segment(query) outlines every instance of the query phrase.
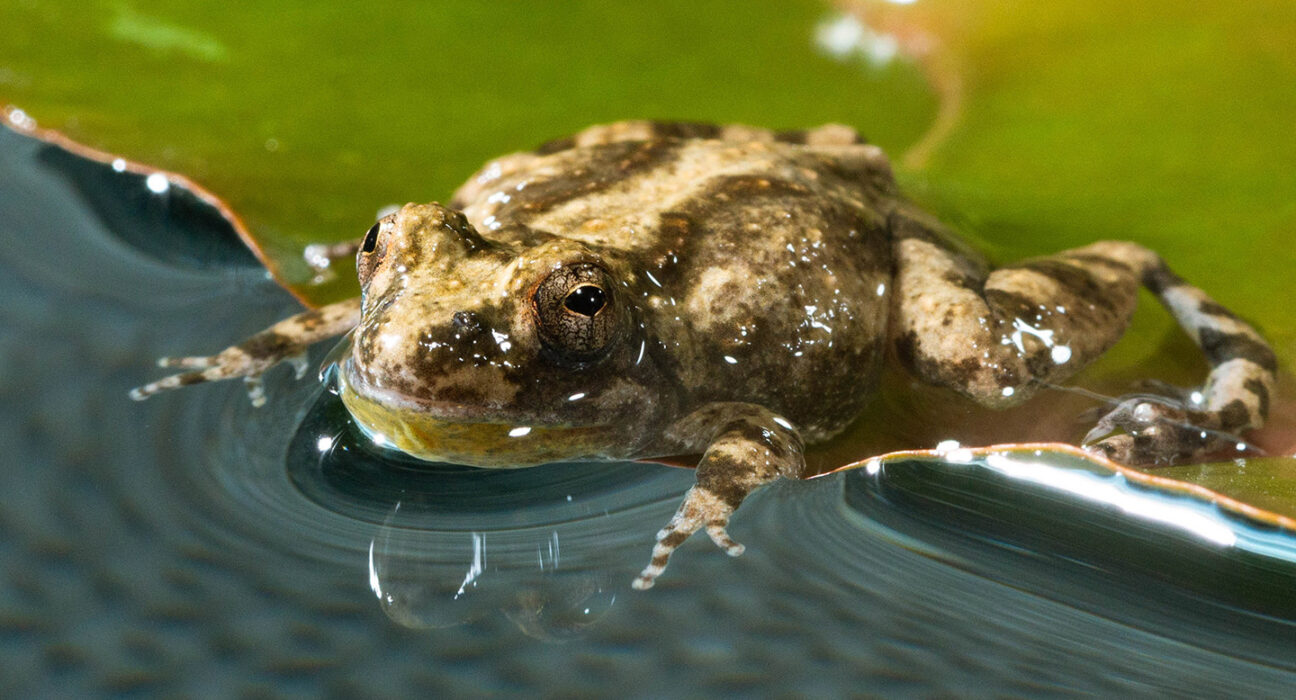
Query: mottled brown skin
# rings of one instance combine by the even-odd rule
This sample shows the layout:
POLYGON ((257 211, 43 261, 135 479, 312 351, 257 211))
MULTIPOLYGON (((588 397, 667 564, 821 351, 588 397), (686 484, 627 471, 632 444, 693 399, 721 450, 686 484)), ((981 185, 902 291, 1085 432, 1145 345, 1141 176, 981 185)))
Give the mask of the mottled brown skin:
POLYGON ((824 440, 846 427, 867 400, 889 349, 917 376, 991 408, 1019 404, 1046 383, 1064 381, 1113 344, 1128 324, 1141 285, 1153 291, 1204 351, 1213 369, 1195 401, 1142 397, 1123 402, 1091 431, 1092 449, 1131 464, 1165 463, 1217 450, 1264 421, 1275 370, 1274 356, 1255 330, 1169 271, 1155 254, 1132 243, 1104 242, 995 270, 897 192, 886 157, 844 126, 781 133, 741 126, 624 122, 590 128, 574 136, 492 161, 460 188, 447 206, 409 204, 379 222, 355 245, 312 249, 317 266, 333 251, 356 251, 363 298, 297 316, 213 357, 170 362, 200 369, 137 389, 137 399, 166 388, 230 376, 257 377, 269 365, 300 353, 309 343, 356 328, 350 356, 342 363, 342 397, 355 418, 375 439, 422 458, 498 467, 525 466, 555 459, 643 458, 700 453, 696 485, 658 537, 652 559, 634 586, 650 587, 674 549, 699 528, 732 555, 743 551, 725 532, 729 517, 751 491, 776 478, 802 476, 804 443, 824 440))

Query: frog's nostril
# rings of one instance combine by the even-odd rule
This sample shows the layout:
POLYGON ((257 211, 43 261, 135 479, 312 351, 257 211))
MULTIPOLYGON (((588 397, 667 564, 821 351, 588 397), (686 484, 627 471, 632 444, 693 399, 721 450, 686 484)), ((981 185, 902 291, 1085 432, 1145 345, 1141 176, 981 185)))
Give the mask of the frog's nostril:
POLYGON ((452 318, 452 322, 456 330, 462 332, 467 333, 476 332, 481 330, 481 322, 477 314, 469 311, 456 311, 452 318))

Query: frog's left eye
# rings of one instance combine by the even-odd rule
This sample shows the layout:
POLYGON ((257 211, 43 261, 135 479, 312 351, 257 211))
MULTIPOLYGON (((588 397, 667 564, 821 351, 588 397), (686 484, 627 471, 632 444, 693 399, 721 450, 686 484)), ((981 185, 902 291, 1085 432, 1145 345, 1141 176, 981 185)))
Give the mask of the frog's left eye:
POLYGON ((381 222, 376 222, 367 232, 363 240, 361 248, 361 253, 372 253, 376 249, 378 237, 381 227, 381 222))
POLYGON ((562 359, 585 362, 595 359, 611 347, 617 338, 621 327, 620 310, 615 301, 612 282, 608 274, 600 267, 591 263, 576 263, 555 270, 539 283, 533 296, 533 309, 539 334, 546 347, 562 359))

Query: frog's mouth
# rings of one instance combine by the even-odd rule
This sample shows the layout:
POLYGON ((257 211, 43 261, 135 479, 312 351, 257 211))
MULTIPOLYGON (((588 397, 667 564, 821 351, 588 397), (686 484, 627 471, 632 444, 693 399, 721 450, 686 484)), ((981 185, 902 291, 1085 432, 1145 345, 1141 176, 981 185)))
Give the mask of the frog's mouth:
POLYGON ((608 448, 616 444, 611 426, 603 425, 541 425, 519 420, 508 422, 492 419, 461 405, 445 402, 433 404, 417 403, 396 395, 375 398, 376 392, 360 384, 351 374, 349 363, 342 363, 337 374, 339 395, 356 424, 376 445, 397 450, 423 460, 496 468, 520 468, 558 461, 616 456, 608 448))

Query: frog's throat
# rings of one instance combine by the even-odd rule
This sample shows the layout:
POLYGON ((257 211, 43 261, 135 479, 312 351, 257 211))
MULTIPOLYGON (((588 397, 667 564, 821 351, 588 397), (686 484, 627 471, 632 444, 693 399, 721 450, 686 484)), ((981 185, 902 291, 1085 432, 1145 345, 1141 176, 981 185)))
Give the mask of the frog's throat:
POLYGON ((397 406, 365 396, 349 384, 345 368, 337 373, 338 390, 343 403, 356 423, 376 444, 395 449, 422 460, 495 468, 518 468, 565 460, 609 456, 604 454, 609 444, 611 429, 606 426, 541 426, 513 423, 446 419, 415 407, 397 406))

